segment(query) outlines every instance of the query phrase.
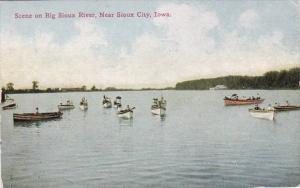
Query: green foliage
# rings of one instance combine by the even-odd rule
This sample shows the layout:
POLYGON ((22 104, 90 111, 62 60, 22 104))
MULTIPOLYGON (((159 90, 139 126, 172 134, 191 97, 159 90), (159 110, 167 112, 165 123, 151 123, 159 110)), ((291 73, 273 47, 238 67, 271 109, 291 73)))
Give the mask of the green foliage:
POLYGON ((81 88, 82 92, 83 91, 87 90, 87 88, 84 84, 81 88))
POLYGON ((14 89, 14 84, 11 82, 10 82, 6 84, 6 90, 9 91, 13 91, 14 89))
POLYGON ((296 67, 288 70, 266 72, 263 76, 230 76, 222 77, 207 79, 203 79, 187 81, 177 83, 175 88, 179 90, 203 90, 208 89, 217 85, 226 85, 230 89, 295 89, 299 88, 300 71, 300 67, 296 67))
POLYGON ((39 82, 37 81, 32 81, 32 90, 34 90, 34 91, 38 89, 39 86, 38 85, 39 82))

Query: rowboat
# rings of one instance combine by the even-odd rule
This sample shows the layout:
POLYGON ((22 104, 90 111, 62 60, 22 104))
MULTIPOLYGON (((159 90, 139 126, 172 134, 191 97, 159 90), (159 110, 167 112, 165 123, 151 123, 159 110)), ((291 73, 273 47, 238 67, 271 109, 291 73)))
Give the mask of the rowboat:
POLYGON ((274 120, 275 112, 275 110, 273 109, 249 109, 249 111, 251 115, 252 116, 256 118, 258 118, 270 120, 274 120))
POLYGON ((61 110, 74 109, 75 107, 72 102, 73 101, 69 101, 69 100, 65 103, 67 104, 62 104, 61 102, 58 106, 58 109, 61 110))
POLYGON ((153 105, 152 103, 151 110, 152 114, 157 115, 164 116, 166 111, 166 99, 165 101, 163 97, 162 96, 160 100, 159 100, 156 98, 153 99, 153 105))
POLYGON ((289 111, 296 110, 300 110, 300 106, 298 105, 280 105, 272 107, 277 111, 289 111))
POLYGON ((226 106, 231 105, 247 105, 258 104, 262 103, 265 99, 263 99, 259 97, 252 97, 244 98, 240 99, 237 94, 234 94, 230 97, 226 97, 225 95, 224 102, 224 103, 226 106))
POLYGON ((229 99, 224 99, 225 106, 226 105, 246 105, 259 104, 263 102, 265 100, 263 99, 254 99, 256 100, 248 99, 235 99, 237 100, 229 99))
POLYGON ((124 118, 129 119, 133 118, 133 109, 135 109, 135 107, 131 108, 128 106, 127 105, 127 109, 122 110, 121 107, 118 107, 118 109, 117 116, 121 118, 124 118))
POLYGON ((109 98, 104 95, 103 98, 102 103, 104 108, 111 108, 112 107, 112 103, 110 98, 109 98))
POLYGON ((55 112, 39 113, 24 113, 20 114, 14 113, 13 116, 14 121, 36 121, 47 120, 59 118, 64 114, 62 112, 58 111, 59 112, 55 112))
POLYGON ((88 108, 88 103, 86 98, 84 96, 81 101, 79 106, 81 110, 87 110, 88 108))
POLYGON ((121 97, 119 96, 117 96, 113 103, 115 108, 116 108, 120 106, 121 106, 121 97))
POLYGON ((12 104, 8 104, 2 107, 3 110, 15 109, 17 105, 15 104, 17 103, 10 103, 12 104))

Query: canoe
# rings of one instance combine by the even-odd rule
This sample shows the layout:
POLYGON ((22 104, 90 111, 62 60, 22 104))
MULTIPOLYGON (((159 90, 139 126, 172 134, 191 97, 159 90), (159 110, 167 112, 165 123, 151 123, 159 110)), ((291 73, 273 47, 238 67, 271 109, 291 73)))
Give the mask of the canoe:
POLYGON ((47 113, 24 113, 20 114, 14 113, 13 116, 14 121, 36 121, 47 120, 59 118, 64 114, 61 112, 49 112, 47 113))
POLYGON ((274 106, 273 108, 277 111, 289 111, 296 110, 300 110, 300 106, 296 105, 282 105, 280 106, 274 106))
POLYGON ((17 105, 15 104, 17 103, 13 103, 6 105, 1 108, 4 110, 15 109, 17 105))
POLYGON ((249 109, 249 111, 251 115, 252 116, 256 118, 258 118, 270 120, 274 120, 275 112, 275 110, 273 109, 267 109, 269 110, 263 109, 256 110, 254 109, 249 109))
POLYGON ((224 99, 224 103, 226 106, 229 105, 247 105, 258 104, 262 103, 265 99, 253 99, 255 100, 251 99, 224 99))

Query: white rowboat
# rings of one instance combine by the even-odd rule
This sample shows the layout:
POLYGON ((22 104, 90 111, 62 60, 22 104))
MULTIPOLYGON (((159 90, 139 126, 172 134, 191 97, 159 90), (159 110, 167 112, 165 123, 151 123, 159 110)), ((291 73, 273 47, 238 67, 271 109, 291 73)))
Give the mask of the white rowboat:
POLYGON ((66 104, 59 103, 61 104, 58 105, 58 109, 61 110, 74 109, 75 107, 71 101, 67 101, 66 104))
POLYGON ((151 107, 151 110, 152 114, 157 115, 164 116, 166 111, 166 104, 167 104, 165 99, 162 96, 160 100, 156 98, 153 99, 153 103, 151 107))
POLYGON ((80 106, 79 106, 81 110, 87 110, 88 108, 88 103, 86 98, 85 97, 83 98, 82 99, 80 103, 80 106))
POLYGON ((87 110, 88 109, 88 105, 86 104, 80 104, 80 106, 79 106, 81 110, 87 110))
POLYGON ((106 108, 111 108, 112 106, 111 102, 109 101, 105 101, 105 103, 103 103, 103 107, 106 108))
POLYGON ((122 110, 119 106, 118 109, 117 116, 121 118, 124 118, 129 119, 133 118, 133 109, 135 109, 135 107, 131 108, 127 107, 129 108, 122 110))
POLYGON ((251 115, 252 116, 256 118, 258 118, 270 120, 274 120, 275 112, 275 110, 273 109, 266 109, 268 110, 262 109, 257 110, 253 109, 249 109, 249 111, 251 115))
POLYGON ((112 103, 110 98, 109 98, 104 95, 103 97, 102 104, 104 108, 111 108, 112 107, 112 103))
POLYGON ((152 108, 151 110, 152 114, 156 115, 160 115, 161 116, 165 115, 166 109, 161 107, 162 108, 152 108))
POLYGON ((119 116, 117 117, 129 119, 133 118, 133 111, 127 111, 129 112, 125 112, 121 113, 119 111, 117 115, 119 116))

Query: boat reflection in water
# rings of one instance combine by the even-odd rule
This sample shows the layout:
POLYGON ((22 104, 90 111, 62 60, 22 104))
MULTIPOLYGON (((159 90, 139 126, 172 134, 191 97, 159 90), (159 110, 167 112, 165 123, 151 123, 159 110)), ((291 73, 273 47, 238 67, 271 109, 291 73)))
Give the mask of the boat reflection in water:
POLYGON ((132 118, 128 119, 124 118, 118 118, 119 120, 118 121, 120 126, 125 126, 132 127, 133 125, 133 119, 132 118))
POLYGON ((45 124, 45 121, 31 121, 33 122, 27 121, 14 121, 14 127, 29 127, 27 128, 35 127, 39 128, 44 122, 45 124))

